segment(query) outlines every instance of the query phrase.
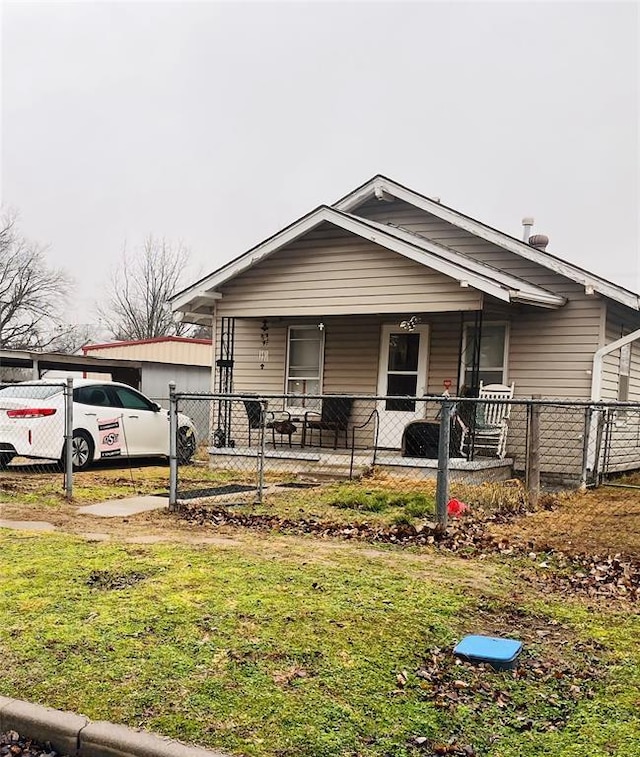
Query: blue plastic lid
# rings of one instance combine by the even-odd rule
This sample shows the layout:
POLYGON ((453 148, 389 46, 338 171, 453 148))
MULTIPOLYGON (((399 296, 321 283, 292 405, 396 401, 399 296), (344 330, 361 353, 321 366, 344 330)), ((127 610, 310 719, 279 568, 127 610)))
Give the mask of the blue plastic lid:
POLYGON ((511 662, 520 654, 522 647, 522 642, 517 640, 475 635, 470 635, 463 638, 456 646, 453 651, 455 655, 478 661, 497 662, 511 662))

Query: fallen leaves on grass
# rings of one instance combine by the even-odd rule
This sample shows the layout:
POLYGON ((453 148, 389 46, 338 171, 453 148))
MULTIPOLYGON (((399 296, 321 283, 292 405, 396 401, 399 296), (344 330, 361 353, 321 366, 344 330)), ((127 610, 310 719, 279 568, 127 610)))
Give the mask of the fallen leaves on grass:
MULTIPOLYGON (((580 659, 573 664, 565 659, 541 657, 532 652, 523 653, 519 666, 513 670, 497 672, 485 665, 477 665, 455 658, 451 652, 434 647, 412 675, 406 674, 405 688, 419 688, 422 696, 434 706, 450 714, 453 719, 459 707, 500 724, 502 730, 520 732, 531 730, 544 733, 563 729, 580 701, 595 696, 591 684, 603 674, 603 666, 592 648, 573 646, 572 654, 580 659)), ((430 754, 472 757, 476 753, 474 746, 458 742, 456 736, 447 741, 434 741, 418 734, 409 740, 410 745, 430 754)))
POLYGON ((210 507, 196 503, 182 506, 178 517, 200 524, 222 525, 299 534, 311 534, 323 538, 339 537, 343 539, 411 546, 431 545, 471 558, 495 553, 531 558, 536 569, 530 580, 540 581, 551 590, 569 591, 591 597, 619 598, 631 601, 640 600, 640 561, 614 556, 582 555, 570 556, 563 553, 554 553, 550 547, 545 554, 553 557, 553 571, 548 560, 538 560, 539 552, 531 552, 535 545, 518 541, 510 542, 505 538, 497 538, 490 532, 491 525, 506 523, 515 513, 487 512, 479 508, 450 523, 445 533, 434 522, 426 521, 416 526, 410 523, 384 525, 361 522, 348 525, 312 518, 288 519, 273 515, 233 512, 221 506, 210 507))

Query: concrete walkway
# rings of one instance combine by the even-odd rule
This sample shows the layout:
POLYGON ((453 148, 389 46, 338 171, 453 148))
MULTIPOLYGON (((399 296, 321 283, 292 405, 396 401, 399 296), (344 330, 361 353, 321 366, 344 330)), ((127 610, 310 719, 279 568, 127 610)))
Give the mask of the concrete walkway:
POLYGON ((154 496, 139 496, 123 499, 111 500, 96 504, 77 508, 77 513, 91 515, 98 517, 126 517, 153 510, 167 508, 168 506, 168 497, 154 496))
MULTIPOLYGON (((168 507, 168 497, 138 496, 124 499, 112 500, 78 508, 76 513, 108 518, 127 517, 145 512, 168 507)), ((58 530, 54 524, 43 521, 36 521, 0 519, 0 528, 4 528, 23 531, 32 531, 49 532, 58 530)), ((87 537, 100 540, 110 538, 105 533, 87 537)))
POLYGON ((47 531, 55 531, 56 529, 54 525, 50 523, 42 521, 32 521, 6 520, 0 519, 0 528, 4 528, 18 530, 47 531))

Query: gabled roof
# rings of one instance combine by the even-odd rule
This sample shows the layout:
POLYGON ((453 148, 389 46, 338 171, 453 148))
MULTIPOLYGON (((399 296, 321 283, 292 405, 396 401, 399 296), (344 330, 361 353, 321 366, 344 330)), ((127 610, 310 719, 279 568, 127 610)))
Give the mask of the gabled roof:
POLYGON ((383 225, 348 213, 334 207, 320 206, 252 249, 171 298, 173 311, 193 309, 212 297, 218 287, 306 234, 321 224, 326 222, 377 244, 426 266, 460 282, 461 286, 469 286, 506 302, 520 302, 545 307, 556 308, 565 304, 565 299, 519 278, 503 272, 426 238, 396 227, 383 225))
POLYGON ((419 208, 472 234, 553 271, 600 294, 635 310, 640 310, 640 296, 635 293, 563 260, 545 251, 539 250, 516 238, 493 228, 440 203, 416 192, 382 175, 377 175, 336 202, 332 207, 344 212, 350 212, 370 199, 389 197, 398 199, 419 208))

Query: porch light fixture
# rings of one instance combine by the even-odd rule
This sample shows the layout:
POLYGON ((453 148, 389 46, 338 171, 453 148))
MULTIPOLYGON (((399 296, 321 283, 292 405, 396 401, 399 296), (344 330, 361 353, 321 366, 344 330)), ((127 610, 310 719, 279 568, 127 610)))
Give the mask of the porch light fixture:
POLYGON ((404 320, 400 322, 399 327, 404 330, 411 332, 415 330, 416 327, 420 320, 417 316, 411 316, 408 320, 404 320))
POLYGON ((319 331, 323 332, 325 327, 325 324, 322 322, 321 321, 318 325, 318 327, 319 331))

